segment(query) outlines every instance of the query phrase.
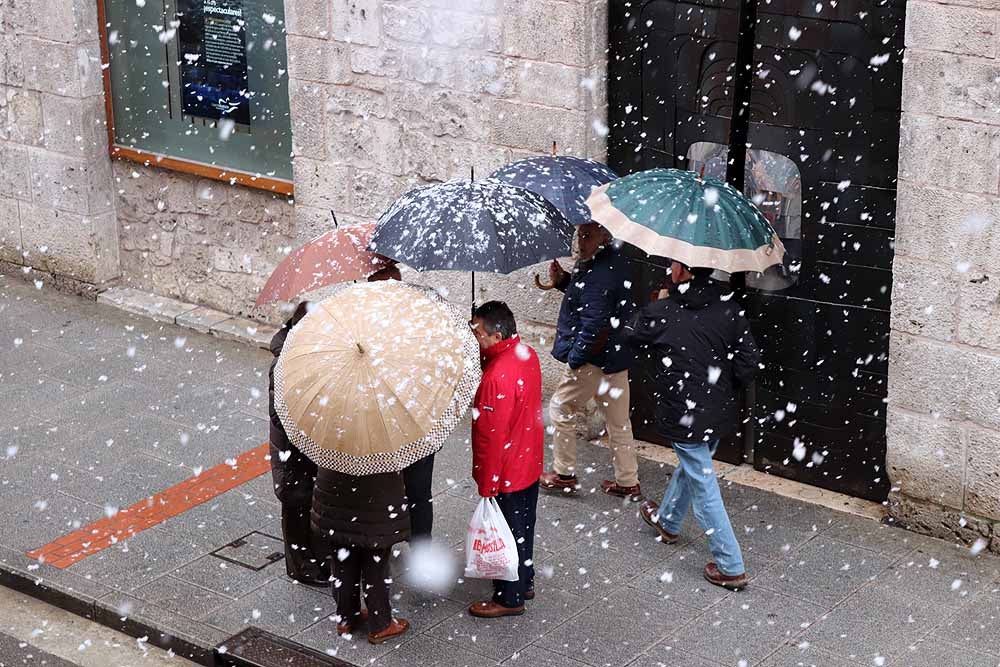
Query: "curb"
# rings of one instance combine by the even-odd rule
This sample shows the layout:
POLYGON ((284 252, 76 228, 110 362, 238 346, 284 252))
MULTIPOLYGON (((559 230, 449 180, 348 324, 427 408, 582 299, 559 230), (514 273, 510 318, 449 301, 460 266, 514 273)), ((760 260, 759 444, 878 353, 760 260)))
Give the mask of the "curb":
POLYGON ((97 302, 136 315, 148 318, 158 322, 172 324, 201 333, 212 335, 222 340, 240 343, 267 350, 272 336, 277 332, 277 328, 251 319, 234 316, 224 312, 131 288, 111 288, 98 295, 97 302))
POLYGON ((150 644, 206 667, 216 666, 214 647, 205 647, 158 629, 151 623, 131 617, 124 617, 100 601, 80 592, 65 590, 56 583, 18 571, 4 563, 0 563, 0 585, 82 617, 137 639, 144 639, 150 644))

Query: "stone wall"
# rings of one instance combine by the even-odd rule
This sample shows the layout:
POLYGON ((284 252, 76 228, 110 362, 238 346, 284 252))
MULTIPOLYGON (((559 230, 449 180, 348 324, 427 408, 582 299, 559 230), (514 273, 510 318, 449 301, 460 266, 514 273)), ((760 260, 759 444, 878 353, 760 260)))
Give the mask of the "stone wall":
POLYGON ((957 0, 946 4, 911 0, 907 7, 906 47, 893 296, 888 422, 888 463, 894 491, 890 502, 892 517, 911 528, 944 537, 992 539, 991 548, 1000 552, 1000 262, 1000 12, 997 0, 957 0))
POLYGON ((48 273, 86 283, 102 283, 118 275, 118 240, 107 139, 95 1, 89 0, 0 0, 0 262, 31 266, 48 273))
MULTIPOLYGON (((122 265, 126 284, 232 312, 273 320, 278 313, 251 308, 254 296, 287 249, 331 227, 334 214, 341 225, 376 219, 397 196, 420 184, 476 174, 478 178, 513 160, 550 151, 554 140, 565 154, 604 156, 605 115, 606 3, 589 0, 471 0, 459 3, 442 0, 285 0, 296 194, 294 205, 273 196, 125 163, 115 166, 122 243, 122 265)), ((545 337, 559 301, 552 295, 544 295, 531 286, 531 270, 509 277, 481 276, 479 298, 501 295, 516 307, 525 327, 545 337)), ((408 279, 444 286, 457 301, 470 302, 469 275, 411 275, 408 279)))

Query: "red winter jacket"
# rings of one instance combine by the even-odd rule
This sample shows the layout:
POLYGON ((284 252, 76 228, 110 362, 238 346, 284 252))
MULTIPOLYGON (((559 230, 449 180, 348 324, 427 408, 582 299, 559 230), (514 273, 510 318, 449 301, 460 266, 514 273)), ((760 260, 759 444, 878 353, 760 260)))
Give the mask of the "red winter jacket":
POLYGON ((542 415, 542 384, 539 360, 533 348, 521 343, 517 335, 496 344, 483 352, 483 376, 474 401, 472 434, 473 474, 481 496, 492 497, 500 493, 510 493, 526 489, 539 480, 543 468, 544 427, 542 415))

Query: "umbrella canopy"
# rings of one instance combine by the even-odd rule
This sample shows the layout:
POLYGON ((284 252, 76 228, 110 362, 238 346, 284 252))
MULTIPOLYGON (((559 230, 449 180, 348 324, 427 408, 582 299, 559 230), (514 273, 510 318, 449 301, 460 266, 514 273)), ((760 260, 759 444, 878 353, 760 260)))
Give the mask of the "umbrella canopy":
POLYGON ((523 188, 540 195, 551 203, 574 225, 591 223, 591 214, 585 203, 593 189, 619 178, 608 166, 596 161, 570 156, 540 156, 517 161, 496 171, 491 177, 504 182, 523 188))
POLYGON ((426 291, 393 281, 352 285, 319 304, 291 332, 275 369, 275 408, 293 443, 317 464, 353 475, 398 471, 440 448, 442 432, 442 422, 455 426, 471 399, 479 380, 478 346, 464 318, 426 291))
POLYGON ((402 196, 379 220, 368 249, 391 258, 418 270, 451 270, 505 273, 569 253, 574 228, 552 204, 533 192, 492 179, 477 181, 460 180, 420 187, 402 196))
POLYGON ((673 259, 692 267, 708 267, 729 272, 763 272, 769 267, 781 263, 784 251, 781 240, 761 213, 745 196, 724 182, 710 177, 701 178, 693 172, 673 169, 655 169, 626 176, 596 190, 587 201, 594 220, 606 227, 615 237, 637 246, 649 254, 673 259))
POLYGON ((366 250, 375 226, 374 222, 330 231, 316 238, 290 253, 274 270, 257 299, 257 306, 277 301, 291 301, 303 294, 332 284, 363 279, 392 264, 392 260, 366 250))

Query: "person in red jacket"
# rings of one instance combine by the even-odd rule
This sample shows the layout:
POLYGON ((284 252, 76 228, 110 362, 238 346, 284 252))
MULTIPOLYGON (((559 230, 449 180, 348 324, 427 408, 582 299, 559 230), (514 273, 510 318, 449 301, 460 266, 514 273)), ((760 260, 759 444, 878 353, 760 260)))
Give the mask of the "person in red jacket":
POLYGON ((506 304, 495 300, 476 308, 471 323, 482 353, 483 375, 474 401, 472 434, 473 476, 482 497, 496 499, 517 543, 519 562, 519 580, 515 582, 494 580, 494 594, 491 600, 473 603, 468 610, 472 616, 486 619, 524 614, 524 601, 534 599, 533 543, 540 475, 543 469, 545 427, 542 416, 542 383, 540 365, 536 352, 521 342, 517 334, 514 316, 506 304))

